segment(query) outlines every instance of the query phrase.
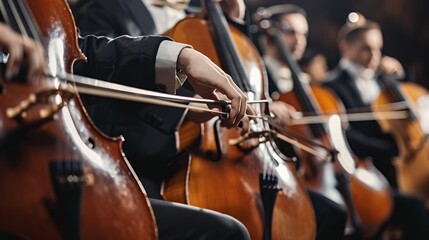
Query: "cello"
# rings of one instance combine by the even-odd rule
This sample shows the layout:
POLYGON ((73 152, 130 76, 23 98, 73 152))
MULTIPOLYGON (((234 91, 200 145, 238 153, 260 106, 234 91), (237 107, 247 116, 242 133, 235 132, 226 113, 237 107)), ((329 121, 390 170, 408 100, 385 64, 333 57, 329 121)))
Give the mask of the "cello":
POLYGON ((0 190, 2 194, 0 201, 0 236, 9 236, 21 238, 42 239, 157 239, 157 231, 154 217, 143 187, 132 170, 121 149, 122 137, 109 138, 96 129, 87 115, 76 92, 62 90, 60 79, 55 77, 56 73, 71 72, 73 61, 86 59, 77 46, 76 28, 66 1, 47 0, 31 1, 27 2, 23 0, 7 1, 1 0, 0 7, 2 16, 8 24, 18 32, 42 43, 47 51, 50 77, 27 82, 16 79, 8 81, 1 77, 0 82, 2 91, 0 95, 0 190), (38 21, 36 26, 33 16, 38 21))
POLYGON ((411 83, 399 83, 394 77, 387 75, 382 75, 381 78, 385 85, 385 89, 371 106, 376 115, 382 115, 383 108, 394 103, 401 103, 408 112, 406 119, 379 119, 379 123, 383 131, 392 134, 399 148, 399 154, 394 162, 399 189, 404 193, 424 196, 427 209, 429 206, 429 140, 428 122, 425 118, 423 112, 419 111, 429 95, 428 91, 421 86, 411 83))
MULTIPOLYGON (((318 158, 298 149, 294 149, 300 161, 299 172, 306 186, 322 194, 348 209, 349 219, 345 234, 358 239, 373 235, 389 217, 392 211, 393 203, 390 187, 387 181, 369 161, 356 160, 349 149, 342 132, 333 128, 341 128, 341 122, 335 126, 325 121, 308 125, 295 125, 287 127, 302 136, 313 139, 330 149, 334 149, 339 153, 334 155, 334 159, 328 158, 318 158)), ((306 115, 320 116, 324 113, 343 112, 344 107, 340 105, 338 99, 329 91, 321 87, 311 86, 301 79, 301 71, 296 61, 293 57, 289 49, 285 44, 274 22, 267 20, 270 16, 268 12, 261 10, 256 17, 257 26, 268 35, 279 52, 280 59, 290 68, 293 85, 293 91, 280 94, 278 100, 289 104, 306 115)))
MULTIPOLYGON (((184 154, 183 158, 189 162, 182 166, 179 171, 164 183, 163 195, 167 200, 176 201, 214 210, 233 216, 243 223, 248 229, 252 239, 315 239, 315 223, 314 214, 311 203, 295 171, 294 162, 281 155, 271 138, 270 129, 266 121, 259 121, 250 125, 251 132, 243 137, 237 128, 227 129, 220 126, 219 121, 215 118, 201 126, 202 136, 199 144, 189 149, 189 154, 184 154)), ((228 25, 218 4, 208 0, 203 1, 207 8, 207 20, 201 16, 189 17, 179 22, 167 34, 177 41, 187 43, 210 58, 214 62, 222 66, 225 71, 230 74, 238 86, 246 92, 249 100, 266 99, 267 84, 265 68, 257 51, 248 38, 237 29, 228 25)), ((260 115, 269 111, 260 104, 256 111, 260 115)))

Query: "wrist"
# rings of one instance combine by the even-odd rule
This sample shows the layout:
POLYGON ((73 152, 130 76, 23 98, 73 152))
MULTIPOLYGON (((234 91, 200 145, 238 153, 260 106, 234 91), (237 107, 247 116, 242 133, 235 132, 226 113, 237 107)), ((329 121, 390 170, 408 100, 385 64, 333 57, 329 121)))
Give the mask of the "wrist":
POLYGON ((186 73, 186 67, 190 65, 191 57, 193 53, 194 50, 191 48, 183 48, 179 54, 176 67, 177 67, 178 70, 186 73))

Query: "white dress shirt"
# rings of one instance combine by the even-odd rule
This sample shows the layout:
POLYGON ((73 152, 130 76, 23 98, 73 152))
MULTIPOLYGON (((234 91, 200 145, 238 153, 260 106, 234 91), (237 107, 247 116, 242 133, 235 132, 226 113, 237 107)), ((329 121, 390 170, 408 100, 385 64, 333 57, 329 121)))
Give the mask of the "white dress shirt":
POLYGON ((156 56, 155 69, 155 84, 161 84, 165 86, 165 92, 172 94, 174 94, 176 90, 181 87, 186 80, 187 76, 185 74, 177 72, 177 63, 178 57, 181 51, 185 48, 193 48, 189 45, 188 45, 171 41, 162 41, 160 45, 156 56))
MULTIPOLYGON (((274 58, 271 57, 267 55, 263 57, 264 62, 268 70, 272 75, 273 81, 276 85, 280 92, 281 93, 285 93, 289 92, 293 90, 293 83, 292 74, 290 69, 288 66, 274 58)), ((301 72, 300 76, 299 76, 303 83, 307 84, 311 81, 310 80, 307 74, 301 72)), ((271 96, 274 100, 277 96, 271 96)))
MULTIPOLYGON (((160 45, 156 56, 155 69, 155 84, 165 86, 165 92, 172 94, 174 94, 177 88, 180 88, 187 78, 184 74, 177 73, 177 63, 178 57, 183 48, 193 48, 189 45, 168 41, 163 41, 160 45)), ((172 8, 165 6, 155 6, 151 4, 151 0, 142 0, 143 3, 149 11, 155 24, 156 31, 158 34, 162 34, 174 26, 177 22, 186 17, 185 11, 172 8)))
POLYGON ((352 77, 355 81, 358 91, 364 103, 370 104, 377 99, 381 91, 380 87, 376 79, 376 73, 374 70, 365 68, 360 65, 353 62, 347 59, 342 58, 339 63, 341 68, 345 69, 352 77))
POLYGON ((157 34, 161 34, 172 28, 177 22, 185 18, 186 14, 184 10, 180 10, 176 9, 166 6, 155 6, 151 4, 151 0, 142 0, 145 6, 146 6, 150 13, 155 24, 157 34))

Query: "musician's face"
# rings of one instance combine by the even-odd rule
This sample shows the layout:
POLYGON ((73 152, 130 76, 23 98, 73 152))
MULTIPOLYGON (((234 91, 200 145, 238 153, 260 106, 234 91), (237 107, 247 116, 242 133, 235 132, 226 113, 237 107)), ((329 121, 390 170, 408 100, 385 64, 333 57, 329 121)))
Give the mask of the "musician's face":
POLYGON ((382 35, 381 31, 377 29, 371 29, 361 33, 357 39, 348 44, 345 51, 344 56, 352 61, 361 65, 361 66, 375 70, 377 69, 380 63, 382 55, 381 51, 383 46, 383 42, 382 35))
POLYGON ((286 45, 290 48, 291 52, 296 59, 300 59, 302 56, 306 47, 307 43, 308 27, 308 23, 305 17, 302 14, 296 13, 291 14, 283 15, 281 19, 282 30, 282 38, 286 45))

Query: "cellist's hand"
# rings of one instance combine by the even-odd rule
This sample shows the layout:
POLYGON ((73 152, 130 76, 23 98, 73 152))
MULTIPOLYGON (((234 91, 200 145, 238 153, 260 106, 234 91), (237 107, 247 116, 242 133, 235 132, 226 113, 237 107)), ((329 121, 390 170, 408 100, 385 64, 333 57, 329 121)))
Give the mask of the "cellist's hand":
MULTIPOLYGON (((215 64, 207 57, 199 52, 191 48, 184 48, 179 55, 177 66, 182 72, 188 76, 188 80, 198 95, 204 98, 219 100, 219 97, 216 92, 217 91, 225 95, 231 102, 229 117, 225 122, 231 126, 236 126, 240 125, 246 132, 248 129, 248 117, 244 118, 246 113, 250 115, 255 115, 254 110, 250 107, 247 106, 247 97, 234 82, 231 77, 215 64), (239 123, 243 120, 242 124, 239 123)), ((220 110, 219 106, 210 105, 209 108, 220 110)))
POLYGON ((275 116, 275 122, 280 125, 285 126, 289 124, 291 122, 293 113, 297 112, 296 111, 294 107, 281 101, 272 101, 269 106, 270 110, 275 116))
POLYGON ((9 26, 0 23, 0 45, 5 52, 9 53, 9 56, 6 69, 6 77, 9 78, 14 76, 18 74, 21 66, 25 64, 28 66, 27 79, 39 77, 43 75, 46 65, 46 63, 42 46, 31 39, 27 37, 20 35, 12 30, 9 26))
POLYGON ((399 77, 404 77, 405 73, 404 74, 404 70, 401 64, 397 59, 387 56, 383 56, 380 63, 379 67, 379 71, 380 71, 385 74, 391 75, 399 77))
MULTIPOLYGON (((186 115, 186 119, 196 123, 203 123, 208 121, 215 116, 212 113, 205 111, 197 109, 189 109, 186 115)), ((204 108, 208 109, 207 105, 199 103, 194 103, 193 102, 189 103, 190 106, 194 106, 200 108, 204 108)), ((192 97, 196 98, 200 98, 202 97, 197 94, 192 97)))

